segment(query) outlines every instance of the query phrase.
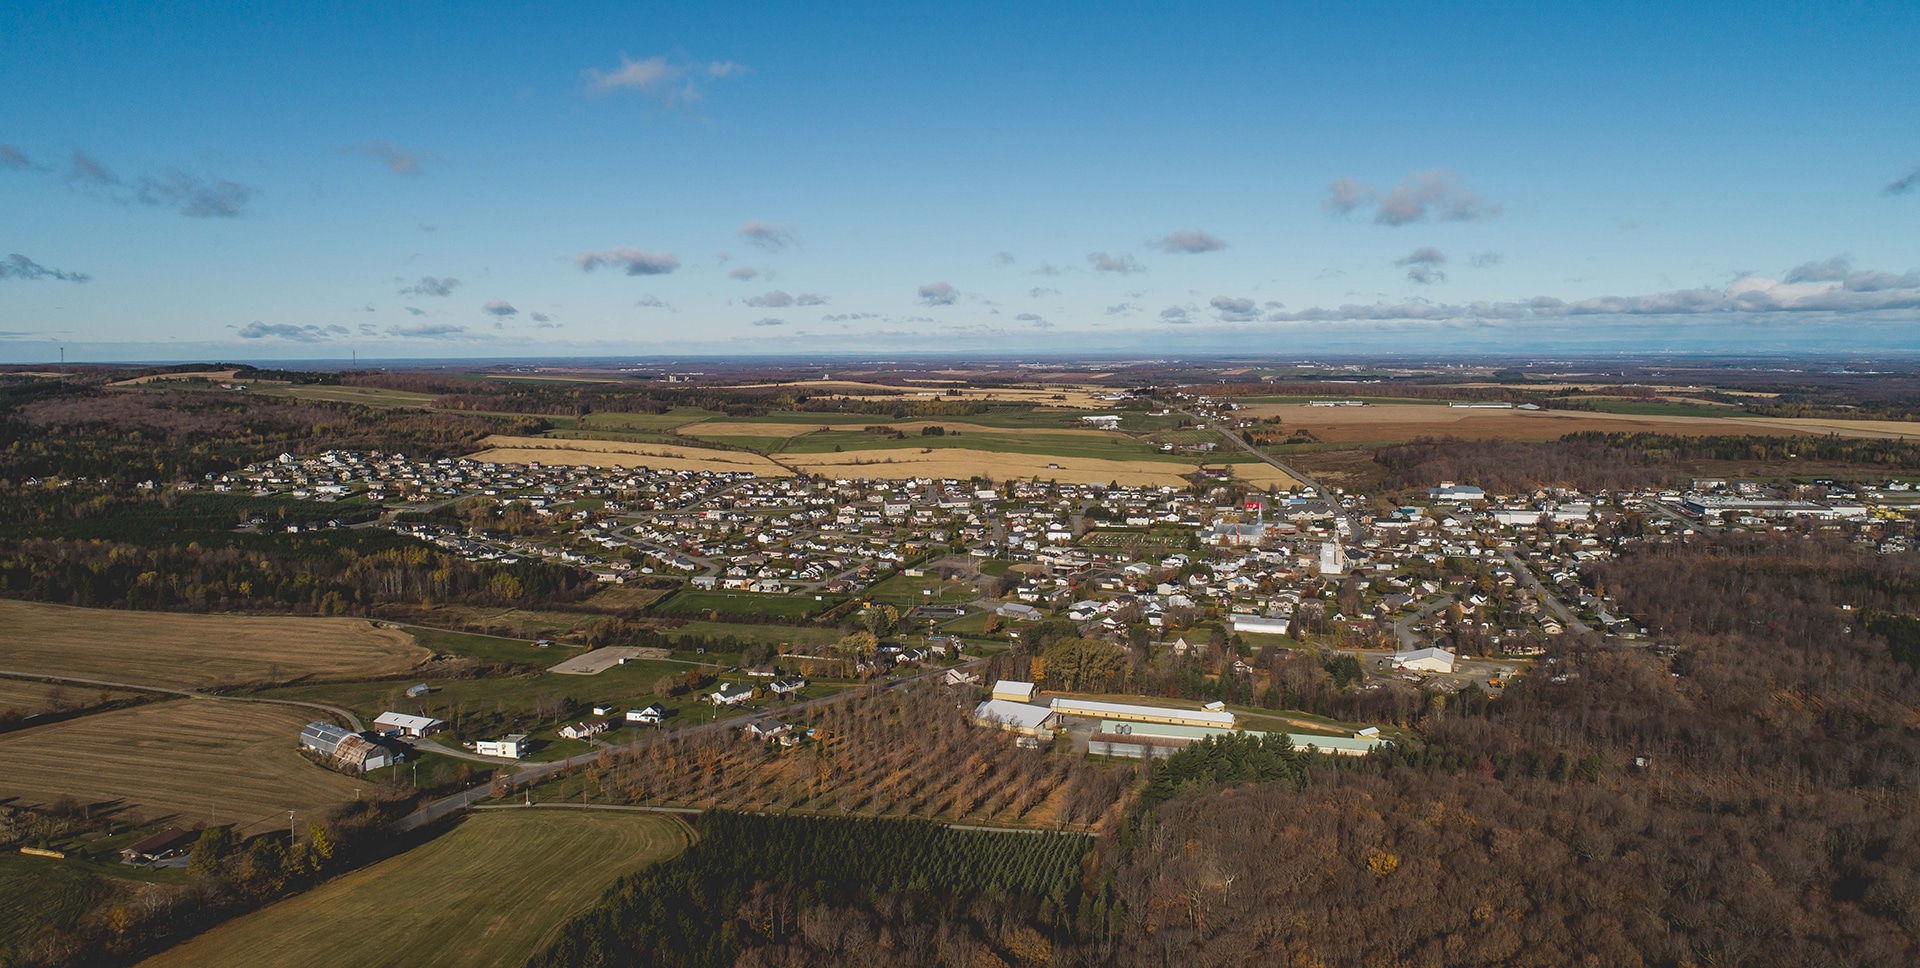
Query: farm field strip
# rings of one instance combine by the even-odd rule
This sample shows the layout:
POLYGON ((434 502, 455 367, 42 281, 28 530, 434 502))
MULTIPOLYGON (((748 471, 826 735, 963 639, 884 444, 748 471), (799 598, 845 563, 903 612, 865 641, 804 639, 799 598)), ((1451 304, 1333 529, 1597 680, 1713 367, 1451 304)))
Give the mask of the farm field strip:
POLYGON ((438 839, 221 926, 141 964, 150 968, 177 966, 271 968, 324 964, 336 968, 406 965, 415 968, 480 968, 523 965, 569 916, 592 905, 617 878, 680 853, 692 834, 683 821, 655 813, 534 809, 483 811, 438 839))
POLYGON ((128 805, 149 821, 172 815, 184 823, 235 823, 243 835, 284 825, 289 808, 311 818, 320 807, 349 799, 362 782, 306 761, 297 750, 298 730, 317 716, 314 712, 268 704, 182 699, 100 713, 0 735, 0 796, 18 797, 27 804, 46 805, 68 795, 84 803, 128 805))
POLYGON ((762 476, 781 477, 792 476, 792 471, 760 455, 741 451, 726 451, 678 445, 575 439, 562 442, 555 438, 525 437, 493 435, 481 442, 486 449, 469 456, 476 461, 525 464, 582 465, 601 467, 646 467, 662 470, 703 470, 721 472, 749 472, 762 476))
MULTIPOLYGON (((782 453, 781 460, 809 473, 851 478, 855 477, 965 479, 982 475, 997 480, 1039 479, 1073 483, 1119 483, 1125 485, 1188 486, 1182 475, 1194 473, 1197 465, 1160 460, 1120 460, 995 452, 958 447, 936 449, 924 454, 912 449, 877 449, 815 454, 782 453)), ((1235 476, 1262 485, 1274 482, 1287 487, 1293 480, 1269 465, 1255 463, 1233 464, 1235 476)))
POLYGON ((408 633, 360 619, 139 612, 0 600, 0 625, 9 631, 0 644, 0 667, 12 671, 104 679, 142 685, 200 688, 265 680, 280 681, 312 675, 343 679, 405 673, 430 655, 408 633))

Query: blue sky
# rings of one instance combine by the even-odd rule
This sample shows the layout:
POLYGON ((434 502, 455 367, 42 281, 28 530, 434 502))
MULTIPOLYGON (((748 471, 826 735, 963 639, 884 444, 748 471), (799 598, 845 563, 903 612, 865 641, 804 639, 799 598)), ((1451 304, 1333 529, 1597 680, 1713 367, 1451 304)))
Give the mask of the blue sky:
POLYGON ((1517 5, 1458 12, 1431 5, 1269 5, 979 5, 934 12, 899 4, 402 6, 6 5, 0 23, 0 359, 217 359, 922 351, 1090 353, 1516 351, 1913 351, 1920 341, 1920 5, 1517 5))

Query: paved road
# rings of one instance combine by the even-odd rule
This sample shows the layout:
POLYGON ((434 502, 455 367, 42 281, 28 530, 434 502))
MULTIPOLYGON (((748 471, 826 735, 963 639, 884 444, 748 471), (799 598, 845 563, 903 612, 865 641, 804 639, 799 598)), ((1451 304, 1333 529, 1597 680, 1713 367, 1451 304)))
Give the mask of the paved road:
POLYGON ((1582 634, 1592 634, 1592 628, 1580 620, 1555 596, 1541 583, 1524 561, 1511 549, 1505 549, 1504 554, 1506 559, 1515 571, 1535 594, 1571 629, 1582 634))
POLYGON ((1411 629, 1411 625, 1424 619, 1435 612, 1448 606, 1454 602, 1454 596, 1447 595, 1394 623, 1394 631, 1403 651, 1411 651, 1421 647, 1421 642, 1411 629))
POLYGON ((27 679, 175 695, 189 698, 233 702, 246 702, 294 706, 321 710, 339 717, 350 723, 353 731, 358 732, 365 729, 360 720, 351 712, 340 707, 310 702, 256 697, 230 696, 183 689, 96 679, 7 670, 0 670, 0 677, 27 679))
MULTIPOLYGON (((733 717, 703 724, 662 731, 621 746, 613 746, 561 760, 524 764, 520 770, 495 782, 503 783, 508 790, 536 783, 572 767, 589 765, 608 752, 616 754, 638 750, 673 737, 685 737, 722 732, 737 728, 755 717, 733 717)), ((391 825, 393 831, 403 833, 468 808, 493 795, 493 783, 469 789, 428 804, 391 825)), ((867 692, 900 688, 938 676, 944 676, 949 667, 941 667, 918 675, 873 686, 849 689, 837 694, 766 710, 756 715, 780 717, 796 717, 816 707, 849 699, 867 692)), ((965 669, 986 662, 984 657, 949 668, 965 669)))

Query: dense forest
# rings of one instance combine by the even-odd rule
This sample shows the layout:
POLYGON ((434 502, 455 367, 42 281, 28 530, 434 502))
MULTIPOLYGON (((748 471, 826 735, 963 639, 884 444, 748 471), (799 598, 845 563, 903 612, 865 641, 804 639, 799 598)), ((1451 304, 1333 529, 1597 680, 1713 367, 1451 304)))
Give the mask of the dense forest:
POLYGON ((1488 440, 1422 439, 1377 450, 1373 460, 1388 470, 1384 485, 1390 491, 1434 487, 1446 482, 1472 483, 1494 494, 1526 493, 1542 487, 1561 486, 1597 490, 1632 489, 1684 483, 1693 472, 1694 461, 1741 461, 1790 467, 1796 463, 1853 464, 1869 475, 1920 469, 1920 444, 1903 440, 1811 436, 1779 437, 1732 435, 1693 437, 1647 433, 1609 433, 1587 431, 1544 442, 1488 440))
MULTIPOLYGON (((1250 743, 1193 747, 1151 771, 1125 822, 1106 827, 1085 867, 1073 916, 969 917, 964 926, 913 889, 880 877, 863 896, 781 906, 802 929, 781 940, 735 932, 741 947, 680 959, 622 945, 675 919, 654 890, 629 892, 577 925, 539 964, 618 964, 627 954, 651 964, 827 965, 844 963, 1121 965, 1384 964, 1513 965, 1909 965, 1920 957, 1920 819, 1910 807, 1920 788, 1920 682, 1905 629, 1920 610, 1920 561, 1798 535, 1747 535, 1640 544, 1586 574, 1654 630, 1653 644, 1571 639, 1502 696, 1426 694, 1414 727, 1420 740, 1363 761, 1307 761, 1250 743), (1023 950, 1012 945, 1006 924, 1038 933, 1023 950)), ((780 880, 751 873, 700 887, 789 898, 780 880)), ((765 911, 744 900, 730 911, 765 911)))

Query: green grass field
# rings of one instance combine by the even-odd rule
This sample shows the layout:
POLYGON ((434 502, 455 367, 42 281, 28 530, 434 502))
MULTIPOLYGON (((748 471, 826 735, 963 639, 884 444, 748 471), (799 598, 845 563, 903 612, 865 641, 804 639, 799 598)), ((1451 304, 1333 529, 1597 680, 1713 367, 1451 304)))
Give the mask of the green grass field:
POLYGON ((924 604, 954 604, 971 601, 981 596, 985 578, 978 583, 943 579, 932 574, 916 577, 897 574, 870 587, 864 596, 868 600, 899 606, 913 607, 924 604), (922 594, 932 590, 932 595, 922 594))
POLYGON ((717 638, 730 636, 743 643, 754 643, 776 645, 785 643, 798 647, 807 647, 831 644, 842 636, 837 629, 741 624, 692 619, 666 633, 676 638, 687 636, 703 636, 717 638))
POLYGON ((14 954, 41 929, 68 925, 113 891, 111 883, 71 862, 21 855, 10 850, 0 854, 0 964, 15 964, 14 954))
POLYGON ((368 387, 312 385, 278 385, 260 384, 255 387, 256 392, 287 396, 302 400, 355 404, 373 407, 397 407, 426 408, 438 397, 432 394, 368 387))
POLYGON ((407 630, 421 646, 431 649, 437 654, 455 654, 481 659, 518 661, 544 666, 550 665, 572 654, 573 650, 542 649, 533 645, 531 641, 416 626, 405 626, 407 630))
POLYGON ((805 618, 832 607, 839 599, 835 596, 825 596, 817 602, 812 595, 797 596, 743 592, 686 590, 676 595, 656 609, 661 614, 703 615, 713 611, 722 614, 764 616, 784 618, 805 618))
POLYGON ((411 968, 521 966, 569 916, 593 904, 618 877, 680 853, 692 832, 679 820, 657 814, 551 809, 482 811, 434 841, 228 923, 143 963, 151 968, 224 968, 325 965, 339 967, 405 965, 411 968))

